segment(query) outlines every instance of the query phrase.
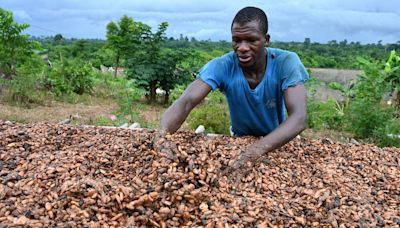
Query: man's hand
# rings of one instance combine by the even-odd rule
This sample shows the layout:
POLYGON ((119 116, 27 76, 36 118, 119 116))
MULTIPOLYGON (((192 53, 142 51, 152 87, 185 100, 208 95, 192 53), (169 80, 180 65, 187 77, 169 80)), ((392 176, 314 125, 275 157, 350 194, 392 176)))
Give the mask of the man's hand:
POLYGON ((263 146, 258 146, 255 144, 253 144, 244 152, 239 153, 236 159, 232 161, 229 165, 229 167, 222 172, 222 176, 226 176, 230 180, 235 179, 232 181, 240 182, 242 177, 248 174, 251 170, 254 164, 265 152, 265 147, 263 146))
POLYGON ((176 154, 177 148, 176 144, 167 138, 167 133, 165 130, 161 130, 158 132, 156 132, 156 134, 153 140, 153 146, 160 155, 167 158, 171 160, 176 160, 177 158, 176 154))

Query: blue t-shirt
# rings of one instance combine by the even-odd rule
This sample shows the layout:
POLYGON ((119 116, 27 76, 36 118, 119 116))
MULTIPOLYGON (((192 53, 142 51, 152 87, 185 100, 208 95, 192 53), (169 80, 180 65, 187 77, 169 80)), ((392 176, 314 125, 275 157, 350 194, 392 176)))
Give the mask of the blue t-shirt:
POLYGON ((270 133, 282 123, 285 119, 285 115, 284 92, 288 87, 303 83, 308 79, 308 74, 296 53, 274 48, 267 48, 267 64, 265 74, 262 80, 255 89, 251 89, 239 64, 238 58, 234 52, 230 52, 207 63, 199 72, 200 78, 214 90, 218 87, 221 92, 225 94, 229 107, 232 129, 234 134, 240 136, 245 135, 264 136, 270 133))

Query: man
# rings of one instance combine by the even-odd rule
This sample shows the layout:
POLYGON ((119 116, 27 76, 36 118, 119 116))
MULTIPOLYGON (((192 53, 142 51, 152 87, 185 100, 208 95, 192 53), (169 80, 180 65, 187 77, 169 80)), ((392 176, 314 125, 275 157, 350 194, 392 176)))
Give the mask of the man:
POLYGON ((190 84, 181 97, 174 102, 163 115, 161 121, 161 131, 172 133, 178 130, 192 109, 204 99, 210 91, 219 88, 221 92, 225 94, 228 102, 231 119, 232 131, 237 136, 250 135, 263 137, 248 147, 246 151, 239 156, 229 169, 229 172, 239 169, 249 162, 253 162, 268 152, 277 148, 291 140, 306 128, 306 92, 304 84, 308 77, 307 71, 295 53, 268 47, 270 39, 268 32, 268 23, 266 15, 262 10, 254 7, 247 7, 240 10, 233 20, 231 27, 233 51, 209 62, 200 70, 198 78, 190 84), (286 119, 285 106, 288 114, 286 119))

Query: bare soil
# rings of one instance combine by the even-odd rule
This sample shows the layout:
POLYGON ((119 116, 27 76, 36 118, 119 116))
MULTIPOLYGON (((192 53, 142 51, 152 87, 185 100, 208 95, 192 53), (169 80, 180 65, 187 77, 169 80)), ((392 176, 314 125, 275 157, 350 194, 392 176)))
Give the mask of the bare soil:
POLYGON ((350 86, 356 80, 359 75, 363 74, 363 71, 359 70, 339 69, 319 68, 310 68, 311 72, 312 72, 311 77, 314 77, 328 84, 332 82, 337 82, 347 86, 350 86))
POLYGON ((21 123, 33 123, 42 122, 57 123, 66 119, 73 119, 75 124, 84 124, 91 125, 95 123, 96 119, 103 117, 107 117, 113 113, 116 110, 117 106, 112 100, 99 99, 89 103, 85 103, 72 104, 60 102, 53 102, 49 105, 43 106, 36 106, 31 108, 27 108, 11 105, 4 102, 0 104, 0 119, 15 121, 21 123))

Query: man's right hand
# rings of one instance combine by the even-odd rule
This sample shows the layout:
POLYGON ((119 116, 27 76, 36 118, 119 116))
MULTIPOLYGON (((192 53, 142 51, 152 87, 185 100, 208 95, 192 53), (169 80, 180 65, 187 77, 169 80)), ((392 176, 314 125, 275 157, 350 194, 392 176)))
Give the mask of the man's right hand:
POLYGON ((156 132, 154 137, 153 140, 153 146, 160 155, 167 158, 171 160, 175 160, 178 159, 177 154, 177 148, 176 144, 169 139, 170 135, 164 130, 159 130, 161 131, 156 132))

